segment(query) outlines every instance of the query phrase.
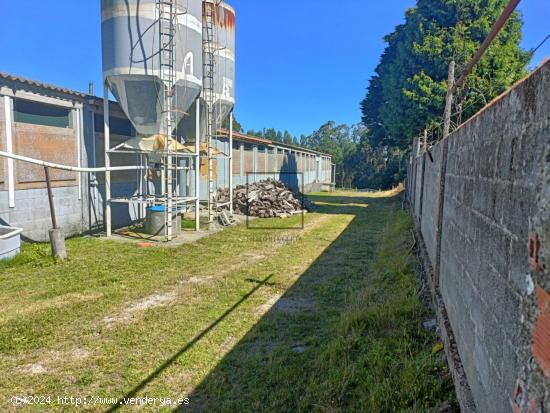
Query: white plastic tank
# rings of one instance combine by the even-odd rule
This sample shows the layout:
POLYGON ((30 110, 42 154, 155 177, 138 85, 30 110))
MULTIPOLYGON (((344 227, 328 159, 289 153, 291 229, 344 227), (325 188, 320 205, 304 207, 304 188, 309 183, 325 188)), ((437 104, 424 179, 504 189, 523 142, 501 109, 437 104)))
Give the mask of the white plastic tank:
MULTIPOLYGON (((206 16, 209 14, 214 17, 213 46, 215 63, 214 74, 214 106, 213 110, 214 120, 214 127, 219 128, 222 123, 232 110, 235 104, 235 28, 235 12, 233 8, 224 1, 214 0, 203 0, 203 28, 206 27, 206 16)), ((208 40, 206 35, 203 36, 206 42, 208 40)))
MULTIPOLYGON (((148 136, 163 133, 162 106, 164 99, 164 89, 161 79, 160 66, 161 58, 159 41, 160 37, 159 8, 157 0, 101 0, 102 26, 103 75, 116 99, 139 134, 148 136)), ((175 104, 178 111, 176 123, 181 119, 198 96, 202 88, 202 0, 175 0, 178 15, 175 39, 175 104)))

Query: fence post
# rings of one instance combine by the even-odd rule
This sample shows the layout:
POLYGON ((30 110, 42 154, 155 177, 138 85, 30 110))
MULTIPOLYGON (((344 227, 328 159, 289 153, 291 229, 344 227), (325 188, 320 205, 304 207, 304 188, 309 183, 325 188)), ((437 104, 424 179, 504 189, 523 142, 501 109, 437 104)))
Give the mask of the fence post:
POLYGON ((52 255, 54 259, 58 259, 63 262, 67 256, 65 244, 65 240, 63 231, 58 227, 57 222, 54 203, 50 177, 49 172, 49 168, 46 166, 44 166, 45 175, 47 187, 48 198, 49 202, 50 212, 52 223, 53 228, 49 232, 49 236, 51 245, 52 255))
POLYGON ((455 79, 455 62, 453 58, 449 64, 448 77, 448 84, 444 117, 443 135, 440 144, 440 159, 439 182, 439 189, 436 216, 435 259, 433 276, 432 281, 434 292, 439 286, 440 271, 441 261, 441 254, 442 232, 443 216, 446 172, 447 156, 447 140, 450 130, 450 126, 452 107, 454 83, 455 79))

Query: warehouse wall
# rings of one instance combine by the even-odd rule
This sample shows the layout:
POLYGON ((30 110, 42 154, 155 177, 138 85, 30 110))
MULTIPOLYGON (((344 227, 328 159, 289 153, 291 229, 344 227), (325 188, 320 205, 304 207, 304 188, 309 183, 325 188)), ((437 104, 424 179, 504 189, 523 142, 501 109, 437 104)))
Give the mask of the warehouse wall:
MULTIPOLYGON (((80 131, 80 104, 74 96, 53 92, 49 94, 34 86, 21 84, 3 79, 0 83, 0 147, 6 148, 6 130, 4 96, 9 96, 12 129, 13 149, 15 153, 53 162, 78 165, 78 146, 83 144, 83 136, 80 131), (66 113, 64 126, 49 125, 53 118, 25 114, 26 119, 17 119, 14 113, 14 103, 16 99, 39 110, 44 107, 58 109, 66 113)), ((3 158, 0 162, 0 224, 23 228, 23 237, 35 241, 48 241, 48 231, 52 226, 47 195, 44 168, 14 160, 14 206, 9 205, 7 174, 7 160, 3 158)), ((85 189, 86 181, 75 173, 50 169, 57 222, 68 235, 82 233, 87 227, 88 223, 85 208, 87 197, 85 189)), ((80 154, 82 164, 86 163, 86 156, 83 150, 80 154)))
MULTIPOLYGON (((69 117, 60 120, 54 117, 45 120, 54 124, 41 124, 41 114, 18 113, 15 120, 11 103, 13 147, 15 153, 67 165, 98 167, 104 166, 103 106, 102 100, 62 89, 20 79, 2 78, 0 82, 0 148, 6 149, 6 138, 3 96, 39 102, 68 110, 69 117)), ((0 158, 0 223, 24 228, 23 236, 35 241, 46 241, 51 225, 43 167, 15 161, 14 175, 15 207, 10 207, 8 200, 7 159, 0 158)), ((69 236, 104 228, 103 218, 105 194, 104 173, 77 173, 50 169, 58 223, 69 236)), ((234 149, 233 186, 247 183, 247 171, 256 174, 248 177, 249 182, 266 178, 266 171, 275 179, 284 179, 297 188, 302 185, 302 177, 288 177, 282 172, 297 172, 299 165, 304 174, 303 184, 306 191, 313 188, 313 183, 330 175, 330 170, 320 169, 317 173, 312 161, 313 172, 306 174, 303 164, 297 165, 295 149, 277 147, 269 144, 235 140, 234 149)), ((138 193, 140 175, 137 171, 112 172, 111 192, 113 197, 130 197, 138 193)), ((134 136, 135 132, 118 105, 110 103, 112 147, 134 136)), ((137 204, 112 203, 112 227, 122 227, 143 217, 142 208, 137 204)), ((225 187, 229 186, 228 159, 216 159, 215 187, 225 187)), ((130 154, 112 154, 111 166, 137 165, 140 157, 130 154)), ((194 195, 194 172, 181 173, 181 195, 194 195), (189 189, 185 184, 189 180, 189 189)), ((218 148, 227 156, 230 152, 228 138, 216 141, 218 148)), ((205 173, 201 178, 201 199, 207 200, 207 179, 205 173)), ((330 169, 330 159, 326 157, 324 166, 330 169)))
MULTIPOLYGON (((433 266, 440 257, 440 270, 436 281, 455 339, 466 377, 479 412, 534 412, 550 408, 550 295, 550 264, 544 269, 544 260, 550 259, 550 61, 493 103, 453 133, 447 138, 446 167, 442 178, 439 174, 441 142, 430 150, 435 162, 426 158, 422 200, 418 200, 418 192, 411 200, 416 221, 421 223, 420 230, 433 266), (439 206, 439 190, 441 177, 444 183, 441 248, 438 252, 436 238, 436 217, 439 206), (537 239, 542 244, 540 254, 533 248, 528 250, 528 241, 537 239), (417 205, 422 202, 421 216, 417 205)), ((423 177, 417 170, 414 185, 418 186, 423 177)), ((418 167, 419 156, 412 164, 418 167)))

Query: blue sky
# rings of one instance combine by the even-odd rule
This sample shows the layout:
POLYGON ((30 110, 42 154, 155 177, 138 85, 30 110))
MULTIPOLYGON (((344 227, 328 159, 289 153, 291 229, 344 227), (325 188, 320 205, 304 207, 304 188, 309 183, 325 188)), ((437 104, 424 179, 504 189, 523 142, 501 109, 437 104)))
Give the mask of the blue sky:
MULTIPOLYGON (((236 116, 246 129, 253 128, 272 127, 283 130, 287 129, 294 135, 309 134, 328 119, 341 123, 357 123, 360 119, 359 103, 384 47, 382 37, 403 21, 404 11, 415 4, 414 0, 389 0, 381 1, 347 0, 334 1, 324 0, 231 0, 237 12, 237 97, 236 116)), ((18 1, 0 0, 0 13, 2 17, 0 28, 0 71, 6 72, 86 92, 89 80, 95 81, 97 94, 101 89, 101 57, 99 0, 36 0, 18 1)), ((523 0, 520 6, 525 21, 523 47, 530 49, 538 44, 549 32, 550 0, 523 0)), ((533 60, 534 67, 550 52, 550 39, 539 51, 533 60)))

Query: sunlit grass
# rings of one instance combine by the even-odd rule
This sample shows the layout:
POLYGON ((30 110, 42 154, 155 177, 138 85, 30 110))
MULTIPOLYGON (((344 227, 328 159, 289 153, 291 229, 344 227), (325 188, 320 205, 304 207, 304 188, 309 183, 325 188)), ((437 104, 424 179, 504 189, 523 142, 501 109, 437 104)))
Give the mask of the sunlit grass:
MULTIPOLYGON (((414 277, 407 220, 395 211, 399 198, 376 199, 342 193, 312 195, 312 199, 319 202, 318 210, 305 216, 305 230, 277 230, 281 223, 298 226, 302 217, 262 220, 262 230, 247 230, 243 224, 192 243, 172 248, 159 247, 141 248, 137 244, 84 238, 67 240, 69 260, 61 264, 52 263, 48 244, 25 244, 21 255, 12 261, 0 263, 0 373, 4 380, 0 389, 0 410, 15 411, 8 398, 15 394, 121 397, 127 395, 176 398, 190 396, 191 404, 182 411, 264 411, 269 412, 322 411, 374 411, 396 397, 396 405, 417 412, 448 397, 448 377, 440 377, 441 360, 427 355, 436 338, 417 328, 425 312, 414 294, 414 277), (389 221, 400 225, 385 229, 389 221), (394 247, 398 256, 393 260, 391 252, 394 247)), ((66 411, 71 409, 53 405, 47 411, 66 411)), ((106 411, 105 406, 88 406, 89 411, 106 411)), ((36 407, 25 406, 16 411, 36 411, 36 407)))

